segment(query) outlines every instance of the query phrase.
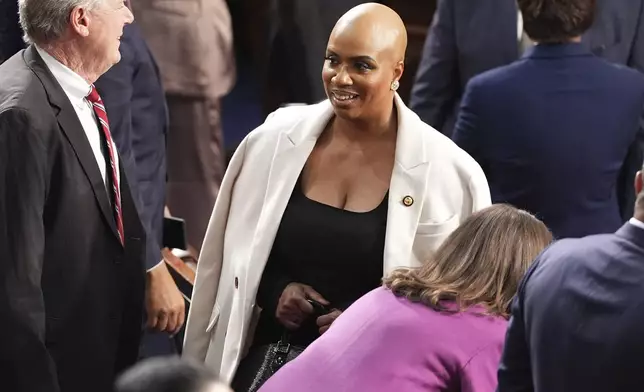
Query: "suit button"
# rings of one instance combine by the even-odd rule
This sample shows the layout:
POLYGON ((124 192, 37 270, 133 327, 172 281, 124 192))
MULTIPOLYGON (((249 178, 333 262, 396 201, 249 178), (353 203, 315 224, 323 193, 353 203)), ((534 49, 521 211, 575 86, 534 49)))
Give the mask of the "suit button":
POLYGON ((238 277, 235 277, 234 282, 236 290, 238 288, 239 280, 238 282, 238 277))

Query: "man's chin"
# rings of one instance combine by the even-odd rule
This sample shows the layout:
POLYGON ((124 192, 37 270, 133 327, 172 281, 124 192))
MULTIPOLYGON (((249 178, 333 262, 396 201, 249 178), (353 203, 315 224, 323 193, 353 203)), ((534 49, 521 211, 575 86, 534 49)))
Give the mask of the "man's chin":
POLYGON ((111 65, 114 65, 121 61, 122 56, 121 55, 119 51, 117 50, 113 57, 114 60, 113 60, 111 65))

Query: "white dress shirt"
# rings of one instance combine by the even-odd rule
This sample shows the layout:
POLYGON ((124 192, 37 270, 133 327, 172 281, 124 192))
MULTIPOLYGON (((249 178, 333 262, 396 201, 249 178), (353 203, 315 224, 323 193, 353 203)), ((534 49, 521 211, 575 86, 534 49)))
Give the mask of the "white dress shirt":
POLYGON ((635 218, 631 218, 629 221, 630 224, 637 227, 641 229, 644 229, 644 222, 642 222, 638 220, 635 218))
MULTIPOLYGON (((61 63, 42 49, 37 46, 35 46, 38 53, 44 61, 46 65, 60 85, 70 101, 86 134, 89 143, 96 159, 97 164, 103 180, 107 188, 107 163, 101 147, 102 129, 99 128, 98 122, 91 103, 86 98, 90 91, 91 87, 82 77, 61 63)), ((119 168, 119 159, 117 149, 112 139, 112 149, 114 153, 115 167, 119 168)), ((119 184, 118 190, 120 194, 120 171, 117 168, 117 179, 119 184)))

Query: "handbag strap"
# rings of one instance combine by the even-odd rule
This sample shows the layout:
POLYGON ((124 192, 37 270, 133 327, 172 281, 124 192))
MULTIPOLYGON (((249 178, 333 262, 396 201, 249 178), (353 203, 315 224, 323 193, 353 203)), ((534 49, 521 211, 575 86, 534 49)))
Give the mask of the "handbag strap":
POLYGON ((290 333, 285 330, 282 335, 282 336, 278 342, 275 351, 275 355, 274 362, 273 366, 278 369, 282 366, 287 362, 287 358, 291 348, 290 341, 290 333))

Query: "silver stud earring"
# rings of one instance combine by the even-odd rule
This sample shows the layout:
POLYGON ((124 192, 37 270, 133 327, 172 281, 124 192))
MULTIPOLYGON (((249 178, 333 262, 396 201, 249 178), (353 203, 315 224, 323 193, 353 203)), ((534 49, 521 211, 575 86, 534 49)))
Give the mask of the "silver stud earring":
POLYGON ((390 87, 392 91, 396 91, 399 87, 399 82, 396 80, 392 82, 390 87))

